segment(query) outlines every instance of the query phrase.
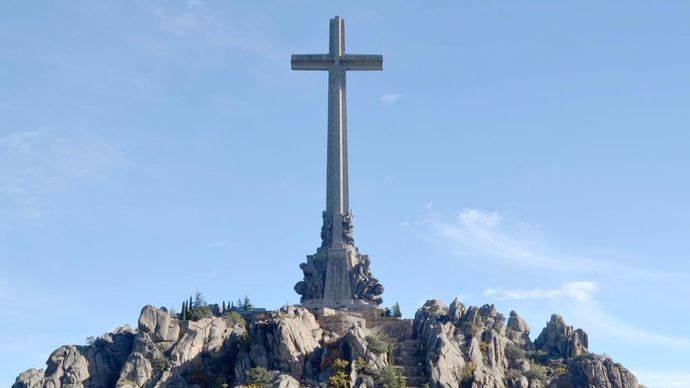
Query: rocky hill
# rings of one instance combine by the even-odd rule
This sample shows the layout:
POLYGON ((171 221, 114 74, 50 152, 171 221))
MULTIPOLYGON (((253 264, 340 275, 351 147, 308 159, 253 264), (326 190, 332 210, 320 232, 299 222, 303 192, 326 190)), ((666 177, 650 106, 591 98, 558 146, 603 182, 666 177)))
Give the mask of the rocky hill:
POLYGON ((507 320, 491 305, 466 307, 455 299, 448 308, 436 300, 429 300, 416 313, 414 319, 382 317, 379 310, 360 313, 329 310, 310 311, 300 307, 285 307, 276 312, 215 313, 195 321, 153 306, 143 307, 136 330, 125 325, 82 346, 68 345, 55 350, 48 359, 45 369, 30 369, 18 376, 12 388, 188 387, 271 386, 276 387, 323 386, 346 387, 392 387, 415 386, 444 387, 512 387, 517 388, 574 387, 634 388, 639 386, 635 377, 626 369, 609 358, 588 352, 588 337, 584 331, 566 325, 562 317, 554 314, 533 342, 530 338, 530 327, 513 311, 507 320))

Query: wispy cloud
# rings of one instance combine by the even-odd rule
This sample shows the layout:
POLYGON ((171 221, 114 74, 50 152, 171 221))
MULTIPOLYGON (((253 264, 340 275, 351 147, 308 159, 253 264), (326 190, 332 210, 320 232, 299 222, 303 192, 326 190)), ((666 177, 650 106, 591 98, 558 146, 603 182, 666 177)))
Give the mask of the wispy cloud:
POLYGON ((0 212, 5 213, 13 211, 35 219, 42 216, 45 196, 65 189, 76 182, 100 176, 104 171, 116 165, 123 165, 127 163, 125 158, 113 148, 106 144, 58 135, 44 130, 10 132, 0 136, 0 212))
POLYGON ((181 6, 168 4, 146 5, 153 16, 158 28, 165 33, 184 38, 194 37, 203 39, 212 44, 222 47, 230 47, 262 57, 282 64, 285 60, 284 52, 266 38, 266 33, 261 33, 274 25, 272 18, 265 13, 246 14, 241 18, 234 17, 234 15, 220 14, 203 1, 199 0, 192 0, 181 6))
POLYGON ((382 104, 387 105, 391 105, 395 103, 405 96, 403 94, 395 93, 389 93, 391 94, 386 94, 380 97, 379 99, 382 104))
POLYGON ((539 288, 528 290, 523 290, 517 289, 507 290, 500 287, 487 289, 483 294, 486 297, 491 297, 495 299, 504 300, 546 299, 552 299, 564 297, 573 299, 579 302, 585 302, 591 300, 592 294, 598 290, 598 283, 587 281, 574 282, 564 283, 560 288, 554 289, 543 289, 539 288))
POLYGON ((425 207, 423 221, 416 223, 424 237, 444 246, 452 252, 459 255, 494 260, 513 265, 546 269, 556 271, 581 272, 612 272, 638 276, 666 276, 659 271, 637 268, 599 258, 592 258, 579 255, 561 253, 559 250, 553 249, 541 235, 540 228, 528 223, 508 223, 499 212, 489 212, 478 209, 465 209, 453 217, 446 217, 436 214, 431 207, 425 207))
POLYGON ((490 288, 484 291, 483 296, 499 300, 559 299, 563 299, 567 304, 576 307, 574 310, 577 317, 589 329, 596 329, 606 334, 607 337, 627 342, 633 339, 637 342, 673 347, 690 347, 690 339, 681 337, 670 336, 635 327, 612 316, 606 309, 602 308, 594 296, 599 290, 598 283, 591 281, 564 282, 559 288, 551 289, 511 289, 507 290, 500 287, 490 288))

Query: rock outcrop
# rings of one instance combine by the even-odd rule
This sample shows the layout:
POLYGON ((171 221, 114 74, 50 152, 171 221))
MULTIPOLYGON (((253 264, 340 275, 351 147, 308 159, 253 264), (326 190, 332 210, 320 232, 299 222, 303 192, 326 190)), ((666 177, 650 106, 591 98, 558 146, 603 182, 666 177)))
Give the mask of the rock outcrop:
POLYGON ((587 353, 588 345, 588 338, 586 333, 582 329, 573 330, 573 326, 567 326, 561 316, 553 314, 551 318, 534 343, 536 348, 545 352, 550 356, 573 357, 587 353))
POLYGON ((426 364, 430 387, 517 387, 521 388, 554 387, 603 387, 610 388, 637 387, 637 381, 629 371, 609 359, 588 353, 588 338, 585 332, 566 325, 562 317, 554 314, 534 343, 529 339, 530 327, 516 312, 512 311, 506 325, 503 314, 498 313, 493 305, 466 308, 456 299, 448 309, 440 301, 430 300, 425 303, 415 316, 414 325, 416 335, 427 343, 426 364))
POLYGON ((130 327, 125 326, 94 340, 89 346, 63 346, 57 349, 49 356, 45 370, 30 369, 20 375, 13 387, 18 388, 29 388, 48 387, 52 388, 69 387, 113 387, 125 361, 132 349, 134 332, 130 327))
POLYGON ((251 326, 250 335, 252 339, 248 356, 248 365, 282 371, 300 380, 303 376, 306 368, 311 372, 308 362, 313 361, 310 357, 318 347, 323 334, 313 314, 303 308, 290 306, 283 308, 276 314, 267 320, 255 323, 251 326))
POLYGON ((507 323, 506 333, 506 337, 515 344, 528 350, 531 348, 531 341, 529 337, 530 329, 528 325, 515 311, 511 311, 510 316, 507 323))
POLYGON ((245 313, 246 320, 236 313, 215 314, 193 321, 185 320, 163 308, 146 306, 142 309, 136 330, 125 326, 102 336, 85 346, 68 345, 58 348, 49 356, 45 369, 30 369, 18 376, 13 388, 118 388, 238 386, 250 383, 281 388, 346 384, 352 387, 371 388, 389 384, 391 379, 408 377, 408 386, 427 384, 431 387, 514 388, 566 387, 637 388, 637 380, 629 371, 609 358, 589 353, 587 333, 566 324, 562 317, 554 314, 534 342, 529 338, 530 328, 516 312, 511 311, 508 320, 491 305, 466 307, 456 299, 447 307, 439 300, 428 300, 417 312, 413 320, 369 316, 343 311, 317 317, 306 308, 291 306, 263 314, 245 313))

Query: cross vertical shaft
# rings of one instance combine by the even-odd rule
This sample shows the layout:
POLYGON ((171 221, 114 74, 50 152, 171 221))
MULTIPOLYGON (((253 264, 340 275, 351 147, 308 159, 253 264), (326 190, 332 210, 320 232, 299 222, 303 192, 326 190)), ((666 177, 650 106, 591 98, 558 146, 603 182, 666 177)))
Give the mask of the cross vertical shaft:
POLYGON ((337 17, 330 20, 330 31, 329 54, 335 61, 329 70, 328 97, 327 178, 326 212, 330 215, 342 215, 349 211, 348 184, 347 135, 346 106, 346 81, 345 70, 340 63, 340 59, 344 52, 344 26, 341 18, 337 17))
POLYGON ((347 131, 346 88, 346 70, 382 70, 383 58, 379 55, 367 55, 345 54, 344 39, 344 22, 339 16, 330 19, 329 54, 321 54, 292 55, 291 64, 293 70, 319 70, 328 71, 328 113, 326 209, 324 215, 324 225, 326 232, 322 232, 323 246, 339 246, 352 244, 350 216, 347 131))
POLYGON ((293 70, 313 70, 328 71, 327 160, 327 180, 326 209, 323 213, 323 224, 321 230, 321 245, 317 250, 316 254, 307 256, 307 262, 300 265, 305 279, 295 284, 295 290, 301 297, 301 302, 304 306, 338 308, 366 308, 382 303, 383 286, 371 275, 368 256, 360 253, 354 242, 352 231, 353 227, 349 203, 347 113, 346 104, 346 72, 350 70, 382 70, 383 57, 379 55, 367 55, 345 54, 344 39, 344 21, 337 16, 330 20, 329 49, 328 54, 314 54, 292 55, 291 66, 293 70))

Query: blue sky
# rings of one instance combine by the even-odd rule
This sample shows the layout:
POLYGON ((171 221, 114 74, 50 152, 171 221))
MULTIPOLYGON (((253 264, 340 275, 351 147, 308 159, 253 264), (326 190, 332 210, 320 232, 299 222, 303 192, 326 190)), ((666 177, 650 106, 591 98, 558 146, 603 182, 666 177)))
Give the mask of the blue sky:
POLYGON ((124 323, 135 324, 142 305, 176 306, 198 288, 213 302, 249 295, 258 305, 270 308, 299 301, 291 286, 300 279, 299 263, 316 249, 325 197, 326 74, 289 71, 289 54, 326 52, 329 16, 345 17, 347 52, 384 55, 384 71, 348 74, 351 199, 357 245, 372 257, 373 270, 386 287, 385 304, 399 302, 408 317, 427 299, 463 297, 466 304, 494 303, 505 315, 513 308, 527 319, 535 337, 553 311, 589 333, 591 350, 610 355, 634 371, 650 387, 690 387, 689 265, 690 195, 690 73, 690 5, 686 2, 378 2, 182 2, 56 2, 0 2, 0 312, 0 385, 9 386, 20 370, 42 366, 54 348, 114 329, 124 323))

